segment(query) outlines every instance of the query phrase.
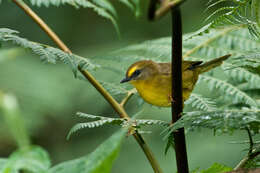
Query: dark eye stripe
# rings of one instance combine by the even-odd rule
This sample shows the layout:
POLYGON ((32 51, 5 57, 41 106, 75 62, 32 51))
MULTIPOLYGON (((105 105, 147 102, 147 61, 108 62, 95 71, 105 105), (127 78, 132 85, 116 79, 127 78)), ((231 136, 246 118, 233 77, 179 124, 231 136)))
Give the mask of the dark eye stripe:
POLYGON ((135 70, 135 71, 132 75, 131 77, 137 77, 141 72, 141 70, 137 69, 139 70, 135 70))

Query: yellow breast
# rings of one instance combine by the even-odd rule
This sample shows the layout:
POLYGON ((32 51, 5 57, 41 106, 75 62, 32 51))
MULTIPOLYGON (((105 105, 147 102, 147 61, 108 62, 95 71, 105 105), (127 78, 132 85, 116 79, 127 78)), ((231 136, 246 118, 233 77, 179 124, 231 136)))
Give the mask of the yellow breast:
POLYGON ((142 98, 147 102, 154 105, 162 107, 166 107, 171 106, 171 81, 170 76, 160 75, 156 75, 158 76, 154 76, 152 79, 146 80, 141 80, 131 81, 131 84, 133 84, 142 98))

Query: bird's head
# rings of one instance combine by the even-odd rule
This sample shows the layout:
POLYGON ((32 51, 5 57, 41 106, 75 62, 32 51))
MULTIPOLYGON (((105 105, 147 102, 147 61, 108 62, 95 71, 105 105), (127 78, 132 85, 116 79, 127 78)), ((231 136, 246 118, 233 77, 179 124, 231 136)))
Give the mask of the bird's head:
POLYGON ((126 77, 122 80, 121 81, 120 83, 122 83, 130 81, 132 82, 142 80, 146 80, 152 77, 158 73, 158 64, 150 60, 141 60, 143 61, 139 61, 131 65, 128 69, 126 73, 126 77))

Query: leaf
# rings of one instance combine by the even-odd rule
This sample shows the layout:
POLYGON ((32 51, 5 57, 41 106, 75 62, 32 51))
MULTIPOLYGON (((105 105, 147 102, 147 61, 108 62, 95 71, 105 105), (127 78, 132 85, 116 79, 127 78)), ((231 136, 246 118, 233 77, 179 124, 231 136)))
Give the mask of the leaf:
POLYGON ((51 165, 49 157, 47 152, 40 147, 38 146, 28 146, 30 147, 25 147, 18 150, 11 154, 6 163, 3 167, 1 173, 10 173, 8 172, 14 173, 18 173, 22 170, 24 170, 29 171, 33 173, 46 173, 50 166, 51 165))
POLYGON ((3 172, 2 168, 3 169, 8 161, 7 159, 0 158, 0 172, 2 173, 3 172))
POLYGON ((208 111, 212 110, 216 110, 216 103, 212 100, 208 98, 202 97, 201 95, 197 94, 191 94, 189 99, 185 102, 185 104, 190 105, 195 108, 199 109, 200 110, 208 111))
POLYGON ((140 17, 142 15, 141 0, 119 0, 119 2, 123 3, 125 5, 130 9, 132 10, 136 17, 140 17))
POLYGON ((109 173, 111 169, 113 162, 117 157, 120 149, 120 147, 125 136, 126 132, 125 130, 120 130, 120 131, 116 133, 104 142, 94 151, 88 155, 78 159, 64 162, 55 166, 48 171, 48 173, 102 173, 109 173))
POLYGON ((75 74, 77 70, 77 66, 80 64, 84 63, 84 66, 83 71, 84 69, 88 69, 90 70, 95 68, 99 66, 93 64, 87 59, 73 54, 67 53, 59 49, 46 45, 30 41, 24 38, 22 38, 17 35, 19 32, 17 31, 5 28, 0 28, 0 42, 12 42, 12 43, 22 47, 25 48, 29 49, 34 53, 40 56, 41 60, 42 60, 48 63, 55 63, 58 61, 60 61, 70 66, 70 67, 74 73, 75 74))
POLYGON ((164 153, 166 156, 169 150, 171 146, 172 147, 175 149, 175 143, 173 134, 171 133, 167 139, 167 142, 164 153))
POLYGON ((156 120, 142 119, 133 119, 135 120, 131 120, 135 123, 136 123, 137 126, 154 125, 164 126, 168 127, 169 123, 161 120, 156 120))
POLYGON ((226 110, 206 111, 202 111, 186 112, 174 125, 170 127, 171 130, 167 132, 166 138, 171 132, 183 127, 190 130, 195 130, 201 128, 207 128, 212 129, 220 133, 229 133, 235 130, 240 130, 245 128, 249 126, 251 128, 249 129, 254 129, 255 133, 259 133, 260 131, 260 110, 258 109, 247 109, 243 110, 226 110))
POLYGON ((251 72, 244 68, 236 67, 237 68, 232 68, 232 65, 227 65, 227 63, 225 63, 223 67, 223 69, 227 68, 230 70, 224 70, 225 73, 231 78, 236 81, 241 82, 247 82, 247 83, 249 87, 248 89, 260 89, 260 75, 255 74, 251 72))
POLYGON ((214 163, 211 167, 205 170, 200 170, 192 171, 192 173, 224 173, 234 170, 230 167, 228 167, 224 165, 218 163, 214 163))
POLYGON ((257 25, 260 27, 260 1, 258 0, 252 0, 252 5, 251 3, 252 10, 256 20, 257 25))
POLYGON ((23 147, 29 146, 30 142, 29 136, 23 120, 22 116, 20 112, 19 105, 17 99, 14 95, 9 94, 5 94, 0 92, 0 110, 4 119, 6 124, 8 127, 10 131, 18 146, 18 147, 22 148, 23 147))
POLYGON ((260 29, 257 24, 259 15, 257 11, 258 11, 259 4, 251 0, 234 0, 230 1, 226 0, 218 0, 212 3, 210 1, 209 5, 207 9, 215 7, 217 7, 217 9, 213 12, 211 12, 211 14, 206 20, 212 19, 208 26, 207 24, 208 29, 211 28, 215 28, 220 26, 231 25, 243 25, 247 26, 250 33, 254 36, 259 38, 260 34, 260 29), (227 2, 232 2, 230 3, 227 2))
POLYGON ((231 97, 229 97, 233 102, 234 103, 244 103, 249 105, 253 107, 257 107, 258 106, 254 99, 252 98, 244 92, 240 90, 236 87, 231 84, 213 77, 208 76, 204 75, 200 75, 200 77, 199 79, 206 82, 211 90, 214 91, 218 90, 220 92, 231 97))
POLYGON ((79 112, 79 113, 76 114, 80 116, 81 117, 83 117, 91 119, 98 119, 95 121, 83 123, 79 123, 73 126, 69 132, 67 136, 67 139, 69 139, 71 135, 79 130, 86 128, 94 128, 102 126, 108 124, 118 125, 122 125, 126 120, 127 119, 119 118, 113 118, 98 116, 87 114, 79 112))
MULTIPOLYGON (((67 136, 67 139, 69 139, 72 134, 82 129, 87 128, 94 128, 109 124, 114 125, 119 125, 123 127, 128 127, 141 128, 139 127, 150 125, 166 126, 170 125, 167 122, 159 120, 141 119, 130 119, 130 120, 123 118, 113 118, 100 116, 92 115, 84 113, 78 112, 77 115, 81 116, 79 117, 87 118, 93 120, 94 118, 94 121, 82 123, 79 123, 73 126, 69 132, 67 136)), ((138 112, 137 114, 134 116, 138 116, 138 112)))
POLYGON ((37 7, 44 6, 48 7, 51 5, 57 6, 64 5, 71 5, 77 8, 81 7, 84 8, 88 8, 92 9, 99 15, 111 21, 115 28, 118 34, 119 32, 119 30, 116 19, 117 18, 117 14, 112 4, 107 0, 65 0, 30 0, 31 4, 34 5, 39 6, 37 7))

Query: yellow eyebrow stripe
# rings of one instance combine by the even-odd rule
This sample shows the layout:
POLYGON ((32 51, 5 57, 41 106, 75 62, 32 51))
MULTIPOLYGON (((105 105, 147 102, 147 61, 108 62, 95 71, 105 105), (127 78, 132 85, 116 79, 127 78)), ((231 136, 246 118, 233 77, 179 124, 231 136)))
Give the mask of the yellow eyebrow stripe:
POLYGON ((129 77, 136 71, 137 67, 138 66, 133 66, 135 67, 130 68, 127 73, 127 77, 129 77))

